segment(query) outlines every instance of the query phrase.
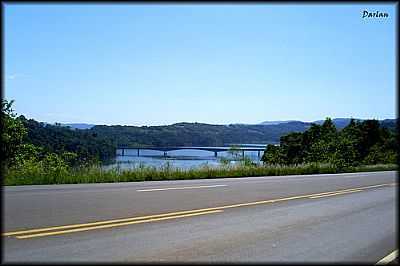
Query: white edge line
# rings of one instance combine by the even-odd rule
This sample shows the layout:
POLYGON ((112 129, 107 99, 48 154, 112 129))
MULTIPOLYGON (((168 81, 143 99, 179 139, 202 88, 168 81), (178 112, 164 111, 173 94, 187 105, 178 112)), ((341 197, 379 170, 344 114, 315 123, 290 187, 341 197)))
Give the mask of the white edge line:
POLYGON ((157 191, 170 190, 188 189, 205 188, 222 187, 228 186, 226 185, 211 185, 209 186, 201 186, 183 187, 175 187, 163 188, 145 189, 136 190, 136 191, 141 192, 157 191))
POLYGON ((394 260, 397 256, 398 250, 394 250, 393 252, 386 256, 376 263, 377 264, 385 264, 389 263, 394 260))

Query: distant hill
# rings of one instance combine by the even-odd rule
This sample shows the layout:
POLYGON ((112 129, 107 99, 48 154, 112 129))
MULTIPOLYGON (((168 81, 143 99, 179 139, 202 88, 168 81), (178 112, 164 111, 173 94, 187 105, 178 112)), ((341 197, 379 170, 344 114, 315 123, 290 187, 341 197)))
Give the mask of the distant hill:
MULTIPOLYGON (((63 126, 69 126, 73 129, 77 128, 87 130, 90 134, 106 141, 115 143, 118 146, 135 146, 139 145, 148 146, 219 146, 228 145, 231 143, 237 143, 258 144, 279 143, 280 137, 291 132, 303 132, 309 128, 312 123, 322 124, 324 120, 318 120, 314 122, 305 122, 293 120, 287 121, 266 121, 268 124, 240 124, 218 125, 199 123, 192 123, 184 122, 160 126, 130 126, 114 125, 112 126, 77 123, 63 124, 63 126)), ((332 120, 338 129, 342 129, 350 122, 350 118, 336 118, 332 120)), ((379 122, 384 126, 392 130, 396 129, 396 119, 387 119, 379 122)))
MULTIPOLYGON (((309 126, 313 123, 320 125, 322 125, 324 121, 325 120, 318 120, 310 122, 305 122, 294 120, 288 120, 284 121, 265 121, 259 124, 262 125, 274 125, 278 126, 287 125, 299 125, 302 127, 305 125, 309 126)), ((339 129, 343 128, 348 125, 351 119, 349 118, 334 118, 336 119, 332 119, 332 121, 337 128, 339 129)), ((361 121, 363 120, 357 119, 355 119, 361 121)))
MULTIPOLYGON (((332 121, 336 127, 340 129, 345 127, 350 123, 351 119, 352 118, 333 118, 332 121)), ((323 124, 324 120, 318 120, 316 121, 312 122, 318 124, 320 125, 323 124)), ((363 119, 354 118, 354 120, 359 121, 363 121, 363 119)))
POLYGON ((90 133, 95 133, 99 138, 103 138, 115 140, 119 146, 131 145, 132 146, 139 145, 162 146, 221 146, 233 143, 261 144, 278 143, 281 136, 293 131, 302 132, 308 129, 310 124, 301 122, 293 122, 277 125, 242 125, 238 124, 222 125, 216 125, 200 123, 177 123, 172 125, 160 126, 113 126, 97 125, 90 129, 90 133))
POLYGON ((391 130, 397 130, 396 119, 383 119, 385 120, 380 120, 380 124, 384 127, 385 127, 391 130))
POLYGON ((294 122, 300 122, 302 121, 292 120, 288 120, 284 121, 266 121, 259 123, 262 125, 277 125, 285 123, 294 122))
MULTIPOLYGON (((333 122, 338 129, 341 129, 345 127, 350 123, 351 119, 352 118, 336 118, 331 120, 333 121, 333 122)), ((392 130, 396 130, 396 119, 386 119, 382 120, 379 120, 380 124, 384 127, 388 128, 392 130)), ((313 123, 320 124, 320 125, 325 121, 323 120, 318 120, 313 122, 313 123)), ((361 122, 366 119, 363 119, 353 118, 357 121, 361 122)))
POLYGON ((94 124, 78 123, 61 123, 61 126, 71 127, 69 128, 73 129, 89 129, 95 126, 94 124))
MULTIPOLYGON (((298 125, 302 125, 299 127, 303 127, 305 125, 311 125, 311 123, 316 123, 314 124, 322 125, 325 120, 318 120, 310 122, 305 122, 294 120, 287 120, 285 121, 265 121, 259 124, 260 125, 281 125, 285 124, 288 125, 288 124, 293 126, 297 124, 298 125)), ((350 123, 351 119, 352 118, 333 118, 332 121, 336 127, 336 128, 341 129, 345 127, 350 123)), ((382 125, 391 129, 395 129, 396 127, 396 119, 387 119, 383 120, 379 120, 382 125)), ((365 119, 353 118, 357 121, 361 122, 365 119)))

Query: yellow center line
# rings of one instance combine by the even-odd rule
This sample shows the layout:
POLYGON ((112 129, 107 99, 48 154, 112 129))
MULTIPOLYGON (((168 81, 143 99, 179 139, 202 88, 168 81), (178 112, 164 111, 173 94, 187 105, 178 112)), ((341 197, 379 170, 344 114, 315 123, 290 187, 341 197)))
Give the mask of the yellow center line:
POLYGON ((95 226, 91 227, 79 228, 67 230, 50 232, 44 233, 25 235, 20 236, 16 236, 16 238, 21 239, 22 239, 47 236, 63 234, 92 230, 99 229, 116 227, 128 225, 135 224, 145 223, 158 221, 188 217, 201 215, 215 213, 219 213, 224 211, 222 210, 214 210, 216 211, 201 212, 189 214, 180 215, 164 217, 160 218, 155 218, 143 220, 126 222, 122 223, 111 224, 95 226))
POLYGON ((338 195, 346 194, 351 193, 360 192, 364 190, 358 189, 354 189, 356 190, 346 191, 340 192, 327 194, 323 195, 315 196, 308 197, 311 199, 315 199, 317 198, 328 197, 338 195))
POLYGON ((103 221, 86 223, 69 225, 49 227, 45 228, 34 229, 18 231, 8 232, 3 234, 3 236, 10 236, 23 234, 30 233, 35 233, 49 231, 64 229, 77 228, 82 227, 99 225, 130 221, 141 220, 153 218, 157 218, 182 214, 196 213, 204 210, 200 209, 196 209, 198 210, 193 210, 174 212, 152 215, 137 217, 126 218, 118 219, 103 221))
MULTIPOLYGON (((112 227, 110 224, 122 223, 127 222, 139 221, 139 220, 156 219, 162 220, 163 217, 168 217, 176 215, 180 217, 187 217, 182 215, 198 213, 202 212, 223 210, 224 209, 265 204, 279 202, 297 199, 308 198, 312 197, 317 198, 324 195, 332 195, 333 193, 344 194, 343 192, 367 189, 380 187, 387 186, 396 185, 396 183, 389 183, 385 184, 382 184, 341 190, 318 193, 303 195, 282 198, 251 202, 228 205, 221 206, 217 207, 206 208, 191 210, 182 211, 151 215, 138 217, 134 217, 102 221, 78 224, 58 226, 43 228, 23 230, 3 233, 2 236, 14 236, 24 234, 38 233, 42 232, 60 230, 76 228, 75 229, 75 231, 86 231, 84 230, 76 230, 76 229, 84 227, 90 227, 103 228, 112 227), (99 227, 99 225, 110 225, 106 227, 99 227)), ((49 236, 51 234, 45 233, 49 236)), ((23 238, 22 236, 17 238, 23 238)), ((71 232, 71 230, 66 230, 71 232)))
POLYGON ((310 195, 312 196, 327 195, 327 194, 338 193, 357 190, 363 190, 360 188, 356 188, 354 189, 347 189, 335 191, 326 192, 315 194, 310 195))

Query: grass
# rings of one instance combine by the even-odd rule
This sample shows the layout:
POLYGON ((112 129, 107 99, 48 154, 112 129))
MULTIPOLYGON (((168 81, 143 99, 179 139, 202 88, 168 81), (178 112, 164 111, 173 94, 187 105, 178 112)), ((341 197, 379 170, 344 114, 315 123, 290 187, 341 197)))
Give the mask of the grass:
POLYGON ((241 164, 237 165, 222 165, 218 167, 205 166, 193 169, 185 169, 175 168, 167 164, 160 168, 148 166, 140 165, 132 169, 126 170, 119 168, 114 168, 109 170, 105 170, 98 166, 70 169, 54 169, 50 170, 39 166, 32 166, 6 170, 3 185, 15 185, 68 184, 89 183, 131 182, 141 181, 164 180, 202 179, 213 178, 238 177, 257 176, 270 176, 293 175, 356 172, 377 171, 398 170, 397 164, 390 164, 368 165, 339 169, 333 165, 327 164, 309 163, 311 164, 294 165, 290 166, 276 165, 245 165, 241 164))

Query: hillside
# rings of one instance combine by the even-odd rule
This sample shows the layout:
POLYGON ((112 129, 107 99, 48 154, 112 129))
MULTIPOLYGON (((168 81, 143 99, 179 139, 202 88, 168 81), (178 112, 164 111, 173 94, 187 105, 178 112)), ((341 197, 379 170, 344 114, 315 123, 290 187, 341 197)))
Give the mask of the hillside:
MULTIPOLYGON (((114 153, 114 149, 118 146, 222 146, 234 143, 261 144, 274 144, 279 143, 280 137, 292 132, 304 132, 311 126, 311 122, 291 121, 283 123, 267 125, 249 125, 241 124, 219 125, 200 123, 178 123, 170 125, 160 126, 124 126, 116 125, 112 126, 100 125, 95 125, 87 129, 69 128, 64 125, 57 126, 44 123, 40 123, 32 119, 28 120, 20 116, 28 130, 28 139, 30 143, 44 147, 50 151, 79 150, 79 154, 94 154, 101 158, 105 158, 114 153)), ((396 120, 392 119, 388 119, 380 121, 383 126, 392 130, 396 129, 396 120)), ((347 121, 335 119, 332 121, 337 124, 337 128, 340 129, 347 125, 347 121)))
POLYGON ((300 122, 302 121, 292 120, 285 120, 281 121, 265 121, 260 123, 260 125, 277 125, 286 123, 295 122, 300 122))
POLYGON ((94 126, 95 126, 94 124, 80 123, 61 123, 61 126, 70 127, 72 129, 89 129, 93 127, 94 126))
MULTIPOLYGON (((100 138, 105 138, 113 142, 118 146, 134 146, 138 145, 151 146, 217 146, 226 145, 230 143, 258 143, 279 143, 280 137, 291 132, 303 132, 309 128, 313 123, 297 121, 287 121, 289 122, 267 125, 248 125, 242 124, 216 125, 201 123, 177 123, 172 125, 160 126, 111 126, 99 125, 92 127, 89 131, 96 134, 100 138)), ((351 120, 335 119, 332 120, 338 129, 344 128, 351 120)), ((391 130, 395 130, 395 119, 388 119, 380 122, 391 130)))
POLYGON ((292 122, 279 125, 241 125, 237 124, 233 125, 217 125, 198 123, 180 123, 164 126, 144 126, 140 127, 130 126, 95 126, 89 130, 101 137, 112 139, 116 141, 118 146, 133 145, 173 146, 217 146, 224 145, 228 143, 278 143, 281 135, 294 131, 303 132, 310 126, 309 123, 297 122, 292 122))

